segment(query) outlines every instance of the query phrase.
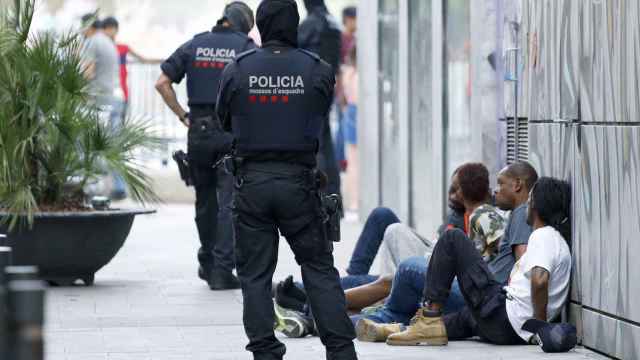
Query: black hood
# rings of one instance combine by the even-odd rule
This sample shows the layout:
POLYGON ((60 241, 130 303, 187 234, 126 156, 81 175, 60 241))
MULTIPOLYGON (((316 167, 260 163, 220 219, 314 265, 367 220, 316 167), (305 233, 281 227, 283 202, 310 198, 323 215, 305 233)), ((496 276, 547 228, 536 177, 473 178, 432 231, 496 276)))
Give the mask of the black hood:
POLYGON ((295 0, 263 0, 259 6, 257 11, 256 20, 261 37, 262 43, 264 44, 270 41, 278 41, 283 42, 294 47, 298 47, 297 36, 298 38, 298 29, 300 18, 295 0))
POLYGON ((312 12, 315 8, 320 7, 324 9, 326 9, 326 6, 324 0, 304 0, 304 3, 306 8, 308 12, 312 12))

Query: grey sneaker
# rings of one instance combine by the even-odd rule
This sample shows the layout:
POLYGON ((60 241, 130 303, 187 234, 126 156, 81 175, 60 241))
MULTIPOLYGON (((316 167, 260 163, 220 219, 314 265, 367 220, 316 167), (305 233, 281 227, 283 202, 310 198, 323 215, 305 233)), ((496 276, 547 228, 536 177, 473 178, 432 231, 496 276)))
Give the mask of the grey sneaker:
POLYGON ((303 314, 296 311, 281 307, 276 303, 274 303, 275 317, 274 330, 278 331, 290 338, 302 338, 312 333, 313 329, 313 325, 303 314))

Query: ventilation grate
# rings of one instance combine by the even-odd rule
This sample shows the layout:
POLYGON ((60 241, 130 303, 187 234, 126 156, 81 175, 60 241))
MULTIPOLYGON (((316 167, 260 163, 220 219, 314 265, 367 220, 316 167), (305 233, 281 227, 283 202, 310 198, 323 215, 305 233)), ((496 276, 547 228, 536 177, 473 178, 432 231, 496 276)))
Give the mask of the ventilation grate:
POLYGON ((528 159, 529 142, 528 135, 528 120, 525 118, 514 119, 516 118, 507 118, 507 137, 506 141, 507 151, 507 163, 511 164, 517 161, 527 161, 528 159))

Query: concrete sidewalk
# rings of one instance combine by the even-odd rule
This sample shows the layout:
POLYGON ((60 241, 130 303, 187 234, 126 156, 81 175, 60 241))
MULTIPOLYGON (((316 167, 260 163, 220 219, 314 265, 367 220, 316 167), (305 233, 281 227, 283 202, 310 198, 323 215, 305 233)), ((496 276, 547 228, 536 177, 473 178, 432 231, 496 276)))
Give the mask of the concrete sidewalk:
MULTIPOLYGON (((251 355, 244 350, 247 340, 242 327, 242 299, 239 291, 211 292, 203 281, 197 280, 195 255, 198 243, 192 219, 193 207, 186 205, 167 205, 159 208, 159 214, 138 218, 124 247, 112 262, 97 274, 95 287, 52 288, 47 291, 46 360, 215 360, 252 359, 251 355)), ((361 359, 465 359, 552 359, 556 360, 591 359, 604 359, 598 355, 582 349, 566 354, 548 355, 535 346, 501 347, 488 345, 475 341, 453 342, 448 347, 430 348, 395 348, 380 344, 359 343, 355 341, 361 359)), ((288 348, 286 359, 325 360, 324 350, 318 338, 294 339, 282 338, 288 348)), ((336 262, 339 268, 345 268, 361 225, 344 223, 343 242, 336 245, 336 262)), ((290 273, 300 278, 299 270, 286 243, 281 241, 280 259, 275 278, 279 280, 290 273)))

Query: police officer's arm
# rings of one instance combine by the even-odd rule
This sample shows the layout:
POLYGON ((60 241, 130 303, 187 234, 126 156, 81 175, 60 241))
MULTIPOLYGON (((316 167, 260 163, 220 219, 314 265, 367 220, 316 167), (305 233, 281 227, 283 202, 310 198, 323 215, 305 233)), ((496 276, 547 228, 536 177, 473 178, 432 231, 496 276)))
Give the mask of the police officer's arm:
POLYGON ((217 96, 216 107, 216 113, 218 118, 221 123, 222 127, 225 131, 231 131, 231 103, 235 90, 234 76, 236 72, 236 63, 234 62, 226 66, 224 70, 220 81, 219 92, 217 96))
POLYGON ((188 112, 181 106, 177 99, 177 96, 173 87, 173 82, 167 75, 163 73, 158 79, 155 86, 157 91, 159 92, 163 99, 166 104, 185 126, 189 126, 188 112))
POLYGON ((189 127, 189 120, 187 116, 187 112, 180 104, 177 99, 177 96, 173 87, 173 83, 180 83, 186 74, 186 65, 189 58, 189 53, 190 41, 179 48, 161 65, 162 73, 158 79, 155 86, 157 91, 158 91, 167 105, 176 115, 185 126, 189 127))
POLYGON ((323 115, 328 117, 333 103, 336 80, 332 68, 328 63, 321 61, 321 65, 317 66, 314 78, 314 85, 320 96, 321 105, 323 110, 323 115))

